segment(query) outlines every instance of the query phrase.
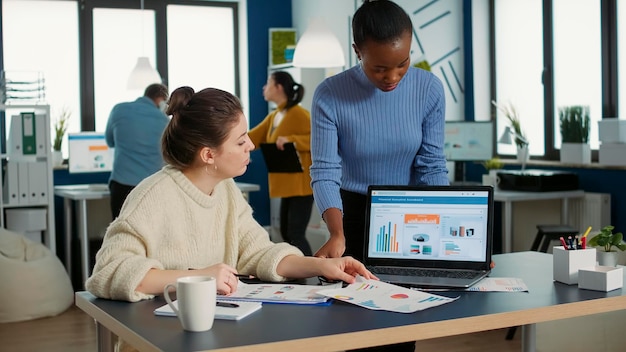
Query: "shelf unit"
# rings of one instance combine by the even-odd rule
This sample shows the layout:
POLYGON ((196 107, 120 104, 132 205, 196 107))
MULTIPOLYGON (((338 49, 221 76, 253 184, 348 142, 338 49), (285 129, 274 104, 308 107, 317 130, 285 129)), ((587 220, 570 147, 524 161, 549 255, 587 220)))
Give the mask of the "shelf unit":
POLYGON ((0 104, 0 110, 3 114, 0 119, 1 139, 2 147, 0 157, 2 165, 2 171, 0 175, 0 183, 2 187, 2 196, 0 200, 0 227, 7 228, 7 210, 11 209, 38 210, 45 210, 45 227, 42 231, 43 243, 56 255, 56 246, 54 202, 54 195, 51 138, 50 106, 41 104, 14 104, 8 105, 0 104), (31 125, 25 125, 22 120, 22 128, 16 129, 12 125, 13 116, 20 116, 21 113, 34 113, 35 117, 31 125), (21 136, 16 136, 12 131, 19 133, 33 136, 35 150, 33 154, 25 155, 22 151, 22 143, 26 140, 21 136), (19 191, 16 198, 15 191, 19 191))

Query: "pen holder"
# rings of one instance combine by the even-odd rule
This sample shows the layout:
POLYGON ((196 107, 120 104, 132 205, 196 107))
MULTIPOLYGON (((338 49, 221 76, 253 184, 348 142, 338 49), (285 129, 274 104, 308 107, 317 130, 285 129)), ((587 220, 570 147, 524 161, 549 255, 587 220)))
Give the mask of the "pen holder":
POLYGON ((553 247, 553 280, 570 285, 578 283, 578 272, 580 268, 593 267, 596 263, 596 249, 594 248, 574 250, 565 250, 562 246, 553 247))

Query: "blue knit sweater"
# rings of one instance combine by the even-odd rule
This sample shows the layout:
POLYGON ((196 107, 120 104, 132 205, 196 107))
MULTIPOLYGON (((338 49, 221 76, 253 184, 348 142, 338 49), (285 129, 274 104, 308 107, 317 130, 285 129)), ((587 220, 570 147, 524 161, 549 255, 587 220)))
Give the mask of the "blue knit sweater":
POLYGON ((365 194, 369 185, 445 185, 449 184, 443 147, 444 143, 445 103, 443 87, 439 79, 429 72, 411 67, 393 92, 382 92, 371 83, 359 65, 324 80, 317 88, 313 97, 311 145, 313 163, 311 167, 312 186, 316 202, 321 214, 330 207, 343 210, 339 189, 365 194))

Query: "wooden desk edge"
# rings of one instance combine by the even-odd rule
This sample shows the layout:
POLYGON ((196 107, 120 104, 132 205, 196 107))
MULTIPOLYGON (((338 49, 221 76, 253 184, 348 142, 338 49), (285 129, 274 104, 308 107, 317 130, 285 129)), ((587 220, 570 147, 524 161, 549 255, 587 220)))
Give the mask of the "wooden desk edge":
MULTIPOLYGON (((396 343, 410 341, 416 341, 449 336, 449 331, 455 331, 454 335, 458 335, 516 326, 597 314, 620 310, 626 310, 626 296, 615 297, 583 301, 511 312, 493 314, 397 327, 299 339, 219 349, 213 351, 229 352, 254 351, 268 352, 301 350, 305 345, 307 350, 324 351, 335 351, 396 343)), ((153 351, 159 351, 156 347, 137 335, 128 330, 125 326, 89 302, 88 299, 76 293, 76 305, 108 329, 140 350, 153 351)))
POLYGON ((89 292, 83 291, 75 293, 75 305, 93 318, 100 324, 117 336, 129 343, 137 349, 141 351, 159 351, 161 350, 140 336, 133 332, 124 325, 90 302, 89 298, 84 296, 89 292))

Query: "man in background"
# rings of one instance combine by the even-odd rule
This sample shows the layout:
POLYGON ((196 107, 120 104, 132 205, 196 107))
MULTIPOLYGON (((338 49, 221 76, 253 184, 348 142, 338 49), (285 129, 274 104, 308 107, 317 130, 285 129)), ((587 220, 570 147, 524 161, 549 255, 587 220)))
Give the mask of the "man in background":
POLYGON ((160 148, 161 136, 170 119, 164 113, 167 104, 168 94, 167 86, 160 84, 151 84, 145 90, 144 95, 132 102, 119 103, 113 107, 108 120, 105 133, 108 146, 114 148, 114 161, 109 183, 111 212, 113 219, 117 217, 127 196, 138 183, 148 176, 161 169, 164 164, 160 148))

